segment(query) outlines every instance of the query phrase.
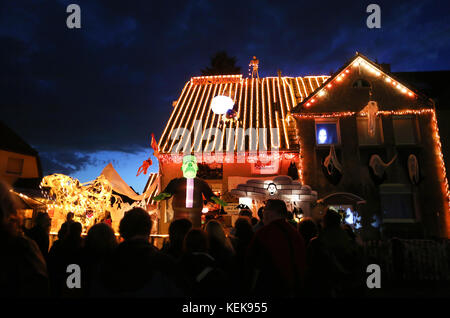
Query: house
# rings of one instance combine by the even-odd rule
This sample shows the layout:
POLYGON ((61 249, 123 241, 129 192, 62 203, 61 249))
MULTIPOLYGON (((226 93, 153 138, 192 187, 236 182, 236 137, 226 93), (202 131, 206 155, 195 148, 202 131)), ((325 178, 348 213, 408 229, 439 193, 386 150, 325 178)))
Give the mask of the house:
MULTIPOLYGON (((290 209, 301 206, 301 210, 305 216, 317 217, 329 206, 346 212, 348 222, 358 228, 364 239, 395 236, 406 237, 449 237, 450 229, 448 184, 433 100, 362 55, 358 53, 332 76, 244 78, 240 75, 192 77, 185 85, 174 107, 159 142, 159 189, 164 189, 173 178, 182 177, 181 162, 184 154, 193 153, 199 163, 198 176, 206 180, 217 194, 230 203, 226 210, 231 215, 236 214, 236 202, 249 204, 255 214, 261 202, 248 194, 275 193, 277 188, 293 194, 290 209), (211 104, 215 96, 230 97, 234 104, 227 113, 216 113, 211 104), (305 197, 318 199, 308 206, 300 203, 305 197)), ((159 233, 166 233, 171 219, 171 202, 165 201, 160 204, 161 218, 159 233)))

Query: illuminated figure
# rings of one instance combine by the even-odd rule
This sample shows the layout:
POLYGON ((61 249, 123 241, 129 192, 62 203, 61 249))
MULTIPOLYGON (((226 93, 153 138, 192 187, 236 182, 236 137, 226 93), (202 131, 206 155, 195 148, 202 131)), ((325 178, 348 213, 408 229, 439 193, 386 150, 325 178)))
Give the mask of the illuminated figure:
POLYGON ((136 176, 138 176, 142 173, 147 174, 147 172, 148 168, 152 165, 152 161, 149 157, 147 160, 143 161, 142 167, 141 165, 139 168, 136 176))
POLYGON ((182 169, 184 177, 171 180, 163 192, 162 192, 153 199, 156 201, 167 200, 173 196, 172 207, 174 211, 174 219, 186 218, 192 221, 194 227, 201 227, 201 213, 203 206, 203 196, 208 201, 213 202, 222 206, 226 206, 228 204, 215 196, 207 182, 201 179, 196 177, 198 169, 196 158, 192 155, 186 155, 183 159, 182 169))
POLYGON ((259 60, 255 57, 257 56, 253 56, 253 58, 250 62, 249 65, 252 69, 251 77, 253 78, 255 74, 259 81, 259 77, 258 70, 259 60))
POLYGON ((327 140, 327 133, 326 129, 323 128, 319 130, 318 138, 319 144, 325 144, 327 140))

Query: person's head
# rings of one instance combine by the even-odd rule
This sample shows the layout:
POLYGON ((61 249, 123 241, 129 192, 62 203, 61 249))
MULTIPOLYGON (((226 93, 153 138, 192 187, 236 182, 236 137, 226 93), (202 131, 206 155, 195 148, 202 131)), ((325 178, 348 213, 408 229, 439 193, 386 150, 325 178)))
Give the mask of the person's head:
POLYGON ((257 224, 258 223, 258 219, 256 217, 252 217, 251 220, 251 225, 253 226, 257 224))
POLYGON ((324 228, 335 228, 340 226, 341 222, 341 216, 335 211, 331 209, 327 209, 327 210, 324 216, 323 221, 324 228))
POLYGON ((104 223, 99 223, 92 226, 89 230, 86 237, 85 242, 85 247, 90 251, 96 253, 100 253, 100 254, 109 252, 114 249, 117 243, 114 232, 111 227, 104 223))
POLYGON ((135 207, 124 214, 124 216, 120 222, 119 228, 119 232, 122 237, 126 240, 130 239, 136 236, 141 236, 148 237, 150 234, 152 226, 152 221, 148 213, 144 209, 135 207))
POLYGON ((8 185, 0 180, 0 233, 8 235, 17 235, 20 231, 20 220, 17 214, 17 209, 20 206, 17 200, 12 194, 8 185))
POLYGON ((185 253, 202 253, 207 252, 208 248, 208 241, 206 233, 203 230, 199 229, 191 229, 186 235, 184 239, 183 249, 185 253))
POLYGON ((206 231, 209 238, 225 244, 226 238, 226 236, 224 230, 222 226, 218 221, 214 220, 210 220, 207 224, 206 227, 206 231))
POLYGON ((184 219, 179 219, 172 221, 169 227, 169 237, 171 245, 176 245, 181 247, 183 243, 185 237, 188 232, 192 227, 192 223, 190 220, 183 218, 184 219))
POLYGON ((261 222, 263 221, 263 218, 264 206, 262 206, 258 209, 257 213, 258 217, 261 222))
POLYGON ((240 209, 239 216, 243 216, 251 218, 253 214, 252 213, 249 209, 242 209, 241 211, 240 209))
POLYGON ((36 215, 35 222, 36 226, 37 226, 46 230, 50 230, 49 229, 51 225, 51 219, 47 213, 40 212, 36 215))
POLYGON ((59 240, 62 240, 66 238, 69 232, 69 228, 68 223, 63 223, 60 228, 57 235, 59 240))
POLYGON ((235 236, 240 239, 249 241, 248 240, 253 236, 253 230, 252 226, 248 217, 239 217, 236 221, 234 226, 235 228, 235 236))
POLYGON ((281 200, 277 199, 269 199, 266 204, 263 215, 263 221, 266 225, 273 221, 281 219, 285 219, 287 215, 287 208, 285 202, 281 200))
POLYGON ((66 221, 69 222, 71 222, 72 221, 74 217, 74 213, 72 212, 68 212, 66 217, 66 221))
POLYGON ((187 155, 183 157, 183 161, 181 169, 182 169, 183 175, 186 178, 195 178, 198 170, 197 161, 195 156, 191 155, 187 155))
POLYGON ((298 230, 300 234, 301 234, 305 241, 305 244, 309 242, 311 238, 317 236, 318 232, 317 226, 313 219, 309 217, 305 217, 301 219, 301 220, 298 224, 298 230))

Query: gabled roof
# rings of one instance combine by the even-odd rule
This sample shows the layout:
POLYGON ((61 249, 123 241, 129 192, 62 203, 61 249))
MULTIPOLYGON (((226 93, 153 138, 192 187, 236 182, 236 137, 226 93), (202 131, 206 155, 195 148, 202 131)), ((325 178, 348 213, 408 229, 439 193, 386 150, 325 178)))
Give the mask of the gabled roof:
POLYGON ((0 150, 3 150, 17 153, 25 155, 36 156, 38 155, 38 152, 34 149, 27 143, 18 135, 11 129, 2 122, 0 120, 0 150))
POLYGON ((403 94, 413 99, 420 99, 429 102, 428 98, 410 85, 406 85, 399 80, 391 73, 385 70, 379 65, 373 62, 368 58, 362 54, 357 52, 355 56, 351 59, 334 74, 330 77, 317 88, 306 98, 296 105, 292 111, 294 113, 308 112, 309 113, 314 112, 314 107, 316 103, 320 103, 322 97, 326 96, 328 93, 332 93, 334 89, 337 89, 337 85, 344 81, 346 77, 354 67, 362 67, 378 77, 384 78, 386 85, 389 85, 396 89, 403 94))
POLYGON ((172 150, 197 152, 212 144, 222 143, 224 150, 233 149, 240 152, 248 150, 248 142, 243 149, 238 149, 236 142, 232 145, 226 145, 226 138, 224 133, 223 136, 211 134, 209 128, 219 127, 221 122, 221 116, 214 114, 210 108, 212 98, 220 94, 229 96, 234 100, 238 121, 228 121, 221 128, 223 132, 228 128, 241 128, 245 130, 251 128, 269 128, 273 128, 277 130, 278 139, 269 130, 265 140, 268 145, 277 146, 281 149, 288 150, 297 146, 290 142, 288 128, 284 120, 293 107, 300 102, 327 80, 328 76, 284 77, 269 77, 257 79, 253 78, 242 78, 242 75, 225 75, 221 76, 210 76, 194 77, 186 83, 167 123, 159 142, 159 152, 169 154, 172 150), (203 123, 199 140, 210 137, 210 142, 204 140, 203 144, 195 140, 195 133, 192 134, 191 149, 174 148, 180 141, 170 139, 173 132, 180 128, 186 128, 194 133, 194 123, 197 119, 203 123))

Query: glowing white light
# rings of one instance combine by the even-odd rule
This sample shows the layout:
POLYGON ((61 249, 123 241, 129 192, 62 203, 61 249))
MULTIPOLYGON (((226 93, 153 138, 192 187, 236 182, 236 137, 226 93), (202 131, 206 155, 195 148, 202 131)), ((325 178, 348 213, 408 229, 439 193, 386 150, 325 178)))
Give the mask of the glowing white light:
POLYGON ((324 144, 326 142, 327 138, 327 133, 326 129, 323 128, 319 130, 318 138, 319 144, 324 144))
POLYGON ((252 199, 248 197, 242 197, 240 198, 239 199, 239 204, 247 205, 249 207, 253 206, 252 205, 252 199))
POLYGON ((228 110, 233 108, 234 103, 232 99, 228 96, 218 95, 213 98, 211 102, 211 110, 216 114, 220 115, 225 114, 228 110))
POLYGON ((193 206, 193 201, 194 183, 194 179, 192 178, 187 178, 186 199, 186 208, 192 208, 193 206))
POLYGON ((205 206, 202 210, 202 213, 208 213, 209 211, 210 210, 206 207, 205 206))
POLYGON ((346 211, 346 215, 345 222, 348 224, 354 224, 354 216, 352 210, 349 208, 347 208, 346 211))

